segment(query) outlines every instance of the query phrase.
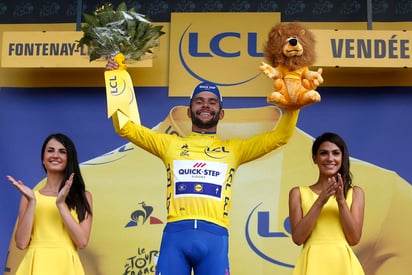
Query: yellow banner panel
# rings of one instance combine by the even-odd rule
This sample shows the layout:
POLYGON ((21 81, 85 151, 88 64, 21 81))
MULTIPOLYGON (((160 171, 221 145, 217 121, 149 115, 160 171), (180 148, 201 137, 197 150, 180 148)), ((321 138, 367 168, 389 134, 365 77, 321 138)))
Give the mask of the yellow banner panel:
POLYGON ((169 96, 189 96, 194 87, 200 82, 205 81, 214 82, 220 86, 223 96, 253 96, 253 93, 259 94, 272 92, 272 81, 263 76, 259 69, 260 62, 264 60, 262 49, 268 33, 271 27, 280 22, 280 13, 172 13, 171 18, 169 75, 169 96))
MULTIPOLYGON (((265 96, 273 91, 273 81, 262 75, 258 68, 260 61, 264 60, 262 50, 268 32, 273 25, 280 22, 280 13, 173 13, 171 23, 157 23, 164 25, 166 34, 160 38, 160 46, 156 48, 154 59, 128 64, 128 70, 135 86, 170 86, 170 96, 188 96, 196 84, 203 80, 208 80, 219 83, 223 96, 265 96)), ((308 23, 303 22, 314 34, 317 41, 316 46, 317 60, 312 69, 323 68, 324 83, 319 88, 330 86, 412 86, 411 70, 411 32, 401 30, 410 28, 411 21, 401 26, 393 24, 374 24, 376 30, 366 30, 366 25, 358 23, 347 24, 330 22, 308 23)), ((81 32, 72 31, 75 25, 50 24, 46 25, 34 24, 32 25, 0 25, 1 40, 0 79, 0 86, 17 87, 92 87, 105 85, 101 78, 105 64, 104 60, 90 62, 84 50, 76 51, 76 41, 82 36, 81 32)))
POLYGON ((318 57, 315 65, 327 67, 368 67, 391 68, 412 68, 412 33, 405 31, 384 31, 362 30, 312 30, 317 40, 316 49, 318 57))
MULTIPOLYGON (((3 38, 1 64, 1 68, 104 68, 106 61, 103 59, 90 62, 88 54, 88 48, 77 48, 77 41, 82 37, 83 33, 75 31, 47 31, 17 32, 3 32, 3 38)), ((129 67, 152 67, 152 59, 148 59, 137 62, 133 62, 126 65, 129 67)))
MULTIPOLYGON (((262 75, 259 70, 260 61, 265 61, 262 50, 270 28, 280 21, 280 13, 172 13, 171 20, 170 41, 169 96, 189 96, 194 87, 201 81, 210 81, 216 83, 225 97, 240 96, 264 96, 273 91, 273 81, 262 75)), ((367 85, 373 84, 383 86, 390 85, 391 80, 379 78, 375 73, 370 74, 368 69, 385 69, 384 75, 393 70, 412 67, 412 49, 411 44, 412 36, 410 32, 398 30, 343 30, 327 29, 328 25, 322 24, 323 29, 310 28, 316 39, 316 46, 317 60, 311 69, 316 70, 320 67, 324 68, 325 85, 331 85, 333 81, 344 79, 348 86, 344 71, 335 72, 335 68, 364 68, 368 70, 362 77, 367 85), (337 78, 329 79, 329 75, 337 75, 337 78)), ((405 82, 405 75, 410 75, 410 71, 403 71, 395 74, 401 79, 400 84, 405 82)), ((358 77, 351 81, 353 85, 358 85, 358 77)))

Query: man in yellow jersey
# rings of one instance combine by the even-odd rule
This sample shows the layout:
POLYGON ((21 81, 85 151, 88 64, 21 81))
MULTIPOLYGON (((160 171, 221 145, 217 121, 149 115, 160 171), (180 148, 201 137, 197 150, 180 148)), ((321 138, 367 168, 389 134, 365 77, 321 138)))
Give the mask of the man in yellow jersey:
MULTIPOLYGON (((287 145, 270 152, 264 156, 240 166, 237 170, 232 192, 230 223, 229 227, 231 272, 235 274, 276 274, 285 275, 290 273, 301 249, 292 242, 288 225, 288 194, 291 188, 298 183, 315 181, 317 177, 316 170, 307 149, 312 146, 313 138, 308 133, 296 128, 287 145)), ((95 229, 90 243, 85 252, 97 256, 85 258, 86 267, 101 268, 102 272, 98 273, 88 272, 88 274, 115 274, 121 272, 124 265, 129 263, 129 258, 139 258, 135 250, 157 251, 162 233, 163 225, 146 224, 133 228, 124 228, 129 214, 135 207, 136 199, 144 200, 155 208, 151 216, 162 218, 166 213, 162 196, 166 174, 158 158, 128 142, 116 150, 102 155, 83 164, 84 174, 96 196, 96 209, 101 209, 95 214, 94 223, 95 229)), ((409 274, 412 242, 410 235, 410 226, 412 222, 412 188, 410 184, 394 172, 362 160, 351 158, 351 167, 354 177, 354 184, 361 186, 365 192, 365 217, 362 237, 359 243, 354 249, 366 273, 379 275, 394 274, 409 274)), ((221 139, 246 138, 278 128, 281 111, 273 105, 255 108, 226 109, 224 119, 219 122, 218 134, 221 139)), ((187 137, 191 132, 191 120, 187 117, 187 106, 174 106, 165 118, 159 121, 153 130, 159 134, 166 133, 187 137)), ((136 274, 140 269, 134 267, 136 274)))
MULTIPOLYGON (((156 271, 157 275, 190 275, 193 270, 196 275, 226 275, 230 274, 228 254, 228 231, 233 179, 238 167, 242 164, 257 159, 287 143, 293 133, 296 126, 299 110, 291 110, 285 111, 276 128, 271 131, 245 139, 234 138, 226 140, 221 140, 216 133, 218 122, 224 118, 223 101, 218 88, 214 83, 204 82, 196 86, 190 98, 190 105, 187 110, 187 114, 192 123, 190 135, 184 137, 156 132, 130 120, 120 128, 116 112, 113 116, 114 128, 118 134, 145 150, 160 158, 164 163, 167 174, 167 192, 166 197, 167 223, 164 229, 156 271)), ((117 68, 109 61, 107 69, 117 68)))

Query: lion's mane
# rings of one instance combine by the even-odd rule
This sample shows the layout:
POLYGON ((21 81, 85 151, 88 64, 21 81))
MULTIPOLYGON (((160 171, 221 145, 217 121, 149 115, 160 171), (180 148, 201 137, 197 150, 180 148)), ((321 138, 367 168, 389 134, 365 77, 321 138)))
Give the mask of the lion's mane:
POLYGON ((281 65, 285 66, 291 70, 295 70, 305 66, 309 67, 314 63, 316 58, 315 49, 315 39, 313 33, 301 24, 296 22, 289 23, 280 23, 272 27, 268 35, 268 39, 264 46, 263 52, 268 63, 274 67, 281 65), (282 51, 283 47, 287 42, 287 38, 296 37, 303 48, 303 52, 302 56, 286 57, 282 51))

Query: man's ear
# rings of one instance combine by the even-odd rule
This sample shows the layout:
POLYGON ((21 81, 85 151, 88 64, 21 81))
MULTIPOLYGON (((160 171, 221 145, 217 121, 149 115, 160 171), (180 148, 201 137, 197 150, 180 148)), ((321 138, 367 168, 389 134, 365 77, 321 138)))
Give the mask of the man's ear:
POLYGON ((187 109, 187 114, 188 118, 191 118, 191 109, 189 106, 187 109))
POLYGON ((219 120, 223 119, 224 117, 224 111, 225 110, 221 109, 219 115, 219 120))

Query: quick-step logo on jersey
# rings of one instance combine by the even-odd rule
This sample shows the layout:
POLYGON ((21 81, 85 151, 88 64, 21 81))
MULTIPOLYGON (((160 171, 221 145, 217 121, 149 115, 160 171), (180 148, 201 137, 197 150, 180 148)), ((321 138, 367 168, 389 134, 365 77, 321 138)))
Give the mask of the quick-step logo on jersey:
POLYGON ((174 166, 175 192, 175 198, 184 197, 203 197, 212 198, 220 200, 222 195, 222 187, 225 181, 225 175, 227 168, 227 164, 223 163, 200 160, 176 160, 173 162, 174 166))

